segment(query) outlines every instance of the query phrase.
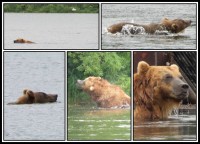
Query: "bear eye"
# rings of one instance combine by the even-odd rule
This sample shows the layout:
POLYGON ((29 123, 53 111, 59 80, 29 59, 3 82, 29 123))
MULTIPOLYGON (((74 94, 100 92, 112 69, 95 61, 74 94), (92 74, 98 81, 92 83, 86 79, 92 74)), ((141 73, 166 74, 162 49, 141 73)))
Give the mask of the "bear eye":
POLYGON ((173 78, 172 75, 168 74, 164 77, 168 80, 169 80, 173 78))
POLYGON ((181 76, 178 77, 182 80, 183 80, 183 77, 181 76))

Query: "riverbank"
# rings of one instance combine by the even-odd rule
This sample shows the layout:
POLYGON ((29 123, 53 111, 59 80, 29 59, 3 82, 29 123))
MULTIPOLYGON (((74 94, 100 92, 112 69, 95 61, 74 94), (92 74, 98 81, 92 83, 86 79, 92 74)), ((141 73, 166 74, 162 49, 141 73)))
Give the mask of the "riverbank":
POLYGON ((59 4, 55 3, 47 4, 38 3, 26 4, 28 3, 21 4, 9 3, 9 4, 4 3, 3 8, 4 6, 4 12, 11 13, 11 12, 14 13, 98 13, 99 11, 99 5, 97 4, 59 4))

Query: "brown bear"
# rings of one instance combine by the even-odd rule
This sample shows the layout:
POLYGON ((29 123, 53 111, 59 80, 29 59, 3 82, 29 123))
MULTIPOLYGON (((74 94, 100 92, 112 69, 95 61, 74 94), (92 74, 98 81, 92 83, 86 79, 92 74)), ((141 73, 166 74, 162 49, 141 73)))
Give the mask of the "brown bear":
POLYGON ((16 102, 7 103, 10 104, 25 104, 40 103, 55 102, 56 102, 58 95, 56 94, 47 94, 43 92, 34 92, 30 90, 26 89, 23 92, 23 96, 19 97, 16 102))
POLYGON ((34 42, 20 38, 19 38, 15 40, 14 39, 14 43, 34 43, 34 42))
POLYGON ((180 71, 179 73, 179 68, 178 66, 174 64, 170 66, 149 66, 149 64, 143 61, 142 61, 138 63, 137 71, 138 72, 134 74, 134 117, 135 121, 142 120, 162 120, 167 119, 170 114, 171 114, 172 110, 178 108, 181 103, 181 101, 187 97, 189 93, 189 88, 188 84, 183 81, 182 78, 180 71))
POLYGON ((92 100, 97 103, 97 106, 103 108, 109 108, 114 107, 118 108, 129 107, 130 105, 130 97, 118 86, 114 85, 110 83, 106 80, 100 77, 97 77, 91 76, 83 80, 77 80, 77 84, 76 82, 77 87, 90 95, 92 100))
POLYGON ((108 32, 113 33, 113 34, 118 32, 122 32, 121 31, 123 27, 123 26, 127 25, 131 25, 136 26, 143 27, 146 33, 151 34, 155 34, 157 30, 158 31, 167 31, 171 33, 177 33, 181 32, 186 28, 191 25, 191 20, 187 20, 177 19, 172 20, 165 18, 160 22, 162 23, 152 23, 147 25, 137 24, 133 23, 125 22, 114 24, 110 26, 107 28, 108 32))

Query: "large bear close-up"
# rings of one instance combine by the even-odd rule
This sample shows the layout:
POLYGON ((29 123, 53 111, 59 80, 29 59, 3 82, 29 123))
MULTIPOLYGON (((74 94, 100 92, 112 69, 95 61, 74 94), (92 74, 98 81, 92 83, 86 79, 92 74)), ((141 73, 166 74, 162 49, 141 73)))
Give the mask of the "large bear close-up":
POLYGON ((77 84, 76 82, 77 87, 85 92, 90 95, 92 100, 97 103, 97 106, 103 108, 108 108, 115 107, 120 108, 129 107, 130 105, 130 98, 120 87, 110 83, 106 80, 100 77, 97 77, 91 76, 83 80, 77 80, 77 84))
POLYGON ((43 92, 34 92, 30 90, 26 89, 23 90, 23 94, 22 96, 18 98, 16 102, 11 102, 7 104, 26 104, 41 103, 56 102, 57 100, 58 95, 56 94, 47 94, 43 92))
POLYGON ((182 100, 188 97, 189 91, 189 85, 183 81, 183 78, 181 74, 177 65, 173 64, 170 66, 151 66, 147 63, 141 60, 138 64, 137 71, 134 75, 134 119, 135 121, 146 120, 162 120, 167 119, 173 110, 179 108, 180 104, 181 104, 182 100))
MULTIPOLYGON (((159 31, 168 31, 170 33, 178 33, 184 31, 187 27, 191 25, 191 20, 175 19, 171 20, 167 18, 165 18, 159 23, 142 24, 138 24, 129 22, 123 22, 115 24, 112 25, 107 28, 107 31, 114 34, 114 33, 121 32, 124 26, 127 25, 141 27, 144 29, 145 33, 152 34, 154 34, 159 31)), ((136 34, 140 32, 141 30, 140 31, 136 30, 130 29, 130 33, 132 34, 136 34)), ((165 34, 167 33, 162 33, 165 34)))

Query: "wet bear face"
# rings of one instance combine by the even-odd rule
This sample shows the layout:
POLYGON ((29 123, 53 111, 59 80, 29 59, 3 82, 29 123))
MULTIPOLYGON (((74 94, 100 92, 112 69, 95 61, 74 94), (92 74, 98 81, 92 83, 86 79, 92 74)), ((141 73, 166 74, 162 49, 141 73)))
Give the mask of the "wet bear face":
POLYGON ((178 19, 170 20, 166 18, 161 22, 164 26, 165 26, 168 31, 174 33, 178 33, 184 31, 184 29, 191 25, 191 20, 186 20, 178 19))
POLYGON ((182 77, 178 66, 174 64, 170 66, 149 66, 149 64, 143 61, 142 61, 138 63, 137 71, 138 72, 134 74, 134 105, 135 109, 134 112, 134 116, 136 120, 141 119, 146 119, 150 120, 159 119, 167 119, 168 117, 171 113, 174 108, 178 108, 182 100, 189 96, 189 85, 183 81, 183 77, 182 77))

